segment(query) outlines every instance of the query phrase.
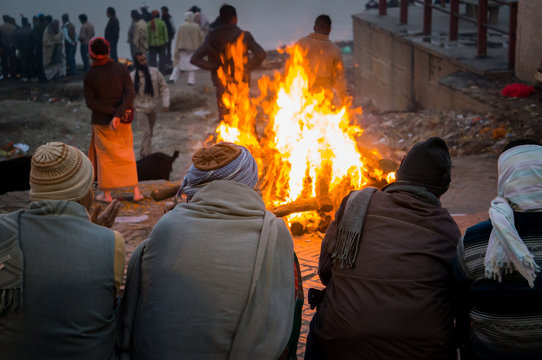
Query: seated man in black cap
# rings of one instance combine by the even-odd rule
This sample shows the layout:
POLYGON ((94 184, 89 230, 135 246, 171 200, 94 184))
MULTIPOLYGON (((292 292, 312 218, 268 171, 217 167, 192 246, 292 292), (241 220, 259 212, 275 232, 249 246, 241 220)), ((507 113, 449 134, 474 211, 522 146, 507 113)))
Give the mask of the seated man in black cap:
POLYGON ((446 209, 441 207, 439 197, 447 191, 450 182, 451 161, 447 145, 442 139, 434 137, 415 145, 404 158, 396 173, 397 181, 380 190, 369 188, 351 193, 344 199, 322 243, 318 271, 322 283, 327 286, 325 294, 313 318, 308 338, 305 359, 337 358, 346 359, 451 359, 456 357, 453 336, 452 282, 452 264, 460 234, 458 227, 446 209))

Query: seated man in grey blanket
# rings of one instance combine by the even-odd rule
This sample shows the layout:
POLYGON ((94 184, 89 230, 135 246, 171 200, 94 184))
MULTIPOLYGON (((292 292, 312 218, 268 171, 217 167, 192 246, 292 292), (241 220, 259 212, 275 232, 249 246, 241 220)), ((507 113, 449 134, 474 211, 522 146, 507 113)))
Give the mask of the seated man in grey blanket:
MULTIPOLYGON (((181 203, 161 218, 154 228, 149 238, 140 245, 132 255, 128 266, 127 285, 122 307, 123 331, 123 357, 137 359, 276 359, 283 357, 293 331, 296 288, 293 242, 285 223, 266 210, 261 196, 254 190, 258 181, 258 172, 255 160, 246 148, 227 142, 198 150, 192 157, 193 164, 185 177, 179 192, 187 197, 187 202, 181 203)), ((288 354, 295 358, 295 350, 288 354)))
POLYGON ((116 359, 115 339, 117 322, 115 308, 124 270, 124 241, 120 234, 101 225, 112 226, 121 203, 115 199, 100 216, 95 210, 89 215, 94 196, 91 186, 94 180, 92 163, 79 149, 59 142, 52 142, 38 147, 31 158, 30 183, 30 203, 29 208, 0 216, 0 359, 82 359, 109 360, 116 359))

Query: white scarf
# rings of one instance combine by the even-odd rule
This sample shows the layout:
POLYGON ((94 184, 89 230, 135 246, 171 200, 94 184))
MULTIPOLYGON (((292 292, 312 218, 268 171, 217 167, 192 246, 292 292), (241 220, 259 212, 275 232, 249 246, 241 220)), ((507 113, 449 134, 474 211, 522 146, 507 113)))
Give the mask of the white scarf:
POLYGON ((484 262, 486 278, 501 280, 503 268, 508 271, 517 270, 528 282, 530 287, 534 287, 534 281, 540 268, 535 262, 533 256, 520 237, 514 225, 514 211, 526 212, 531 211, 537 212, 542 210, 542 146, 534 145, 522 145, 507 150, 499 157, 498 166, 499 177, 498 182, 498 194, 491 203, 489 214, 493 227, 491 232, 484 262))

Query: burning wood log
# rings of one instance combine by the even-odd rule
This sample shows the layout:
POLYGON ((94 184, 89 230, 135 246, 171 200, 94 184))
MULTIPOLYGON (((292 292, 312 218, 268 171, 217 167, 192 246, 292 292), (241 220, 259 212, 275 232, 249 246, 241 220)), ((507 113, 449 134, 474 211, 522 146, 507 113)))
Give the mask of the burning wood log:
POLYGON ((282 205, 272 210, 276 217, 283 217, 296 212, 313 211, 328 212, 332 210, 333 206, 330 202, 326 202, 325 199, 311 198, 307 199, 299 199, 294 201, 287 204, 282 205))
POLYGON ((181 185, 180 182, 179 184, 171 185, 167 185, 167 186, 152 190, 151 195, 151 196, 155 201, 159 201, 167 199, 172 197, 176 195, 181 185))

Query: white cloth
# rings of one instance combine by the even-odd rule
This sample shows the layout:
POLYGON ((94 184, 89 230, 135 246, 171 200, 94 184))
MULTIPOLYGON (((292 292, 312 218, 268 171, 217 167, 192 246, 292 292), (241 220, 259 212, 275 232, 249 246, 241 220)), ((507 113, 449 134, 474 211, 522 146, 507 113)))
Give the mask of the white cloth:
POLYGON ((501 280, 503 270, 517 270, 528 282, 532 288, 539 268, 534 260, 533 256, 523 242, 514 225, 514 211, 526 212, 531 211, 542 211, 542 146, 534 145, 523 145, 514 147, 506 151, 499 157, 498 166, 499 177, 498 182, 498 196, 492 200, 489 214, 493 227, 488 244, 484 263, 486 277, 501 280))

